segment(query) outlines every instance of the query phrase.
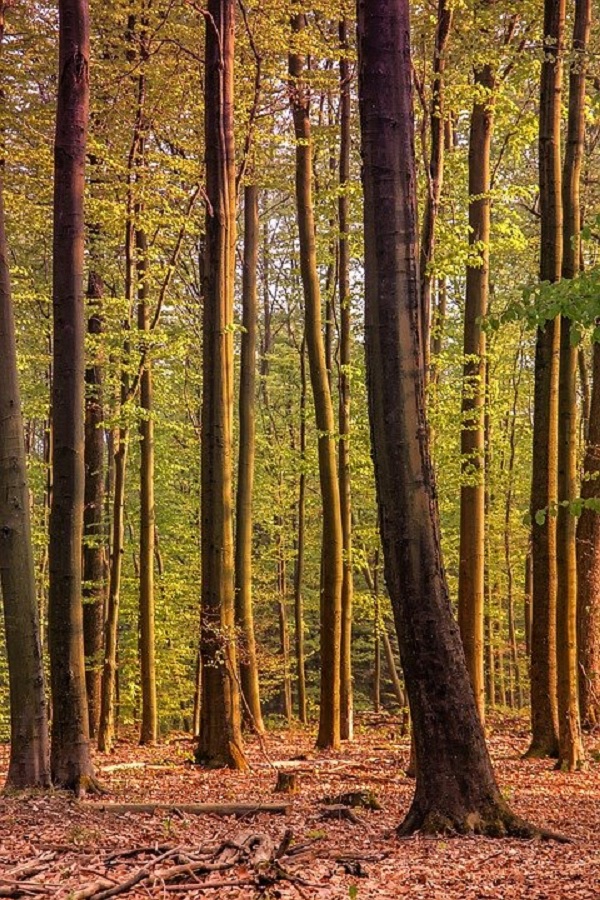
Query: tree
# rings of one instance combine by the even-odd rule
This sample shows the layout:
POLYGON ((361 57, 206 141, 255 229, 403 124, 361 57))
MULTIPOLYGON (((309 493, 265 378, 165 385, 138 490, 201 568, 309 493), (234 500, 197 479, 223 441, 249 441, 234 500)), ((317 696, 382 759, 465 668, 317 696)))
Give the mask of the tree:
POLYGON ((233 326, 236 198, 233 117, 233 84, 235 13, 235 0, 209 0, 206 19, 205 60, 205 130, 207 207, 204 274, 202 443, 201 464, 201 560, 202 564, 201 607, 202 696, 200 734, 195 759, 206 765, 246 768, 243 750, 234 627, 234 563, 232 503, 233 326))
POLYGON ((82 581, 81 553, 84 495, 84 349, 85 327, 83 294, 84 226, 83 206, 89 97, 89 13, 87 0, 62 0, 59 4, 59 67, 55 146, 53 278, 53 380, 52 387, 53 443, 52 455, 53 483, 49 529, 49 604, 48 619, 52 704, 51 771, 56 785, 81 793, 94 786, 93 769, 90 753, 83 642, 82 581))
POLYGON ((419 273, 412 93, 412 68, 408 0, 358 0, 359 67, 359 98, 362 138, 365 242, 365 327, 369 405, 380 526, 384 555, 386 580, 392 603, 412 715, 417 761, 416 791, 409 813, 398 830, 404 834, 417 830, 523 834, 528 830, 503 802, 494 778, 456 624, 452 616, 446 580, 441 559, 439 524, 433 470, 430 462, 424 396, 425 359, 419 273))
MULTIPOLYGON (((335 425, 322 330, 321 298, 317 265, 312 187, 312 150, 309 93, 303 77, 304 59, 294 46, 289 56, 290 96, 296 141, 296 162, 295 183, 300 249, 300 264, 305 306, 305 337, 318 433, 319 471, 323 521, 321 562, 322 568, 321 607, 321 682, 319 727, 317 745, 322 748, 338 748, 340 740, 340 661, 343 561, 343 538, 340 508, 340 499, 335 448, 335 425)), ((305 16, 300 13, 292 18, 293 37, 302 33, 306 25, 305 16)))
POLYGON ((236 501, 235 594, 236 621, 241 630, 242 648, 240 655, 240 676, 244 710, 253 728, 260 733, 264 730, 261 708, 252 601, 252 505, 255 453, 255 398, 257 310, 258 218, 258 192, 256 184, 247 184, 244 189, 244 250, 242 296, 242 325, 239 406, 239 442, 238 477, 236 501))
MULTIPOLYGON (((560 341, 560 319, 539 325, 536 340, 533 438, 533 466, 531 496, 532 614, 531 649, 531 703, 532 741, 527 756, 556 756, 558 751, 557 675, 556 668, 556 613, 557 591, 556 546, 556 519, 553 513, 557 498, 558 440, 558 388, 560 341)), ((540 258, 540 277, 542 281, 555 282, 561 277, 562 237, 561 172, 560 149, 561 103, 565 11, 566 0, 544 0, 544 51, 540 88, 539 139, 539 182, 541 235, 540 258)))
MULTIPOLYGON (((15 329, 8 258, 3 195, 4 161, 0 165, 0 357, 3 361, 0 382, 0 530, 0 577, 9 671, 11 724, 10 758, 6 786, 15 789, 50 786, 48 731, 44 677, 30 520, 30 500, 17 363, 15 329)), ((2 42, 4 26, 4 4, 0 4, 0 46, 2 42)))

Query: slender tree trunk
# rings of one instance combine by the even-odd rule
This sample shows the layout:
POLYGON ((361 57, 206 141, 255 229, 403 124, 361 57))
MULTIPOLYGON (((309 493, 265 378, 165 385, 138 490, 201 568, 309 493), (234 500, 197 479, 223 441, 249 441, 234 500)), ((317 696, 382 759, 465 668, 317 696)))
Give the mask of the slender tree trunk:
POLYGON ((372 592, 374 607, 374 661, 373 684, 373 706, 376 713, 380 712, 381 682, 381 615, 379 589, 379 575, 378 571, 379 565, 378 554, 376 554, 374 563, 373 574, 373 588, 372 592))
POLYGON ((528 830, 508 809, 496 785, 469 679, 458 628, 452 616, 448 589, 441 560, 439 521, 433 473, 429 453, 424 392, 425 367, 419 273, 409 11, 409 0, 359 0, 359 97, 362 131, 365 237, 366 354, 370 417, 380 522, 387 583, 392 602, 411 711, 418 764, 415 797, 399 832, 452 830, 524 834, 528 830))
MULTIPOLYGON (((292 715, 292 697, 290 663, 290 647, 287 617, 287 590, 285 548, 282 532, 284 525, 283 516, 276 516, 277 535, 276 539, 277 557, 277 614, 279 630, 279 640, 282 676, 282 711, 287 723, 291 725, 292 715)), ((281 492, 281 480, 279 487, 281 492)))
POLYGON ((258 215, 258 189, 253 183, 244 187, 244 250, 242 292, 242 323, 239 407, 239 449, 236 506, 235 589, 236 620, 240 629, 243 645, 240 654, 240 677, 244 708, 243 715, 249 719, 253 728, 261 734, 264 730, 261 710, 252 598, 252 507, 255 461, 255 402, 256 380, 257 291, 258 241, 259 226, 258 215))
MULTIPOLYGON (((340 741, 340 670, 341 614, 343 574, 343 540, 335 446, 335 426, 321 324, 321 302, 315 242, 315 228, 312 195, 312 148, 308 90, 302 79, 304 62, 300 54, 292 52, 289 57, 290 93, 296 140, 296 195, 300 244, 300 264, 305 303, 305 331, 318 434, 318 450, 323 522, 322 537, 321 636, 321 686, 319 731, 316 744, 322 748, 338 748, 340 741)), ((297 36, 305 27, 304 14, 293 17, 293 37, 297 36)))
POLYGON ((528 550, 525 560, 524 589, 524 613, 525 635, 527 661, 529 661, 531 656, 531 641, 532 619, 532 560, 530 550, 528 550))
MULTIPOLYGON (((140 744, 153 744, 158 738, 158 721, 155 652, 155 600, 154 577, 155 536, 154 459, 153 378, 151 358, 147 348, 143 346, 145 357, 140 379, 140 515, 139 566, 140 572, 139 595, 140 650, 142 709, 140 744)), ((137 223, 135 235, 138 285, 138 332, 142 342, 148 342, 150 335, 150 313, 148 297, 148 250, 145 230, 137 223)), ((142 212, 141 207, 138 211, 138 218, 142 212)))
POLYGON ((485 389, 485 336, 483 320, 487 312, 489 289, 490 193, 490 164, 495 78, 491 65, 475 70, 476 97, 472 110, 469 145, 469 242, 471 247, 479 248, 477 264, 467 267, 464 333, 464 354, 461 443, 462 475, 460 513, 460 537, 458 603, 458 620, 471 682, 479 714, 483 722, 485 713, 484 652, 484 572, 485 550, 485 470, 484 465, 485 443, 484 427, 485 389))
POLYGON ((350 465, 350 391, 351 329, 350 287, 349 274, 350 265, 348 201, 351 111, 350 104, 350 67, 347 55, 348 45, 348 22, 344 20, 339 23, 339 36, 342 53, 340 60, 340 140, 338 222, 340 235, 338 248, 339 318, 340 329, 339 346, 339 429, 338 462, 341 521, 343 537, 343 571, 341 623, 340 716, 340 735, 342 739, 353 739, 352 635, 353 601, 352 518, 350 465))
POLYGON ((53 485, 49 533, 49 641, 52 696, 52 733, 51 766, 53 781, 57 785, 82 794, 93 785, 93 770, 90 753, 83 640, 82 581, 81 553, 84 497, 84 350, 85 328, 83 295, 84 227, 83 205, 89 97, 89 14, 87 0, 59 0, 59 69, 55 148, 53 282, 53 375, 52 396, 53 418, 53 485))
MULTIPOLYGON (((559 766, 571 772, 584 764, 584 753, 581 735, 578 682, 577 633, 577 575, 576 520, 570 509, 561 504, 572 501, 578 496, 577 473, 578 430, 577 411, 577 347, 571 342, 571 322, 563 316, 561 326, 559 409, 559 498, 561 502, 558 512, 557 536, 558 586, 557 618, 558 719, 559 727, 559 766)), ((581 212, 580 193, 581 170, 585 141, 586 71, 585 59, 591 26, 591 0, 576 0, 573 36, 573 57, 569 77, 569 107, 563 185, 563 238, 562 275, 569 280, 579 273, 581 212)))
MULTIPOLYGON (((105 458, 103 421, 104 417, 102 393, 102 369, 99 361, 94 361, 85 371, 86 390, 84 440, 84 460, 85 474, 83 530, 84 536, 83 557, 83 628, 86 665, 86 683, 90 737, 97 737, 99 723, 104 631, 104 612, 106 596, 106 563, 104 531, 105 458)), ((97 337, 102 333, 102 318, 100 306, 103 294, 103 284, 98 274, 90 270, 87 293, 89 306, 88 333, 97 337)))
POLYGON ((429 338, 431 329, 432 287, 434 276, 431 270, 435 249, 435 231, 440 205, 443 182, 445 149, 444 134, 445 121, 444 100, 444 83, 447 45, 452 24, 453 10, 447 0, 438 0, 433 64, 432 91, 430 107, 430 141, 429 164, 427 175, 427 188, 421 237, 421 248, 420 267, 424 333, 423 337, 425 352, 429 355, 429 338))
MULTIPOLYGON (((548 511, 557 501, 558 439, 558 386, 560 343, 560 323, 558 319, 538 329, 536 343, 533 434, 533 471, 531 497, 532 532, 531 537, 532 569, 531 697, 532 743, 526 755, 533 757, 556 756, 558 752, 557 674, 556 669, 556 612, 557 590, 556 547, 556 517, 548 511)), ((542 64, 540 95, 539 150, 540 215, 541 227, 540 276, 542 281, 558 281, 561 275, 562 231, 560 141, 562 78, 564 40, 565 0, 544 0, 544 58, 542 64)))
POLYGON ((235 217, 236 207, 233 117, 235 0, 209 0, 207 8, 205 54, 205 133, 207 210, 204 284, 201 497, 202 620, 201 625, 202 683, 201 723, 196 760, 208 766, 246 767, 242 738, 235 636, 235 588, 232 501, 233 326, 235 259, 235 217))
POLYGON ((294 580, 295 647, 297 680, 298 714, 300 721, 304 724, 308 723, 307 706, 305 664, 303 598, 303 580, 305 549, 305 510, 306 480, 305 464, 306 456, 306 397, 307 389, 305 341, 303 338, 300 350, 300 376, 301 382, 300 405, 300 448, 300 470, 298 494, 296 556, 294 580))
MULTIPOLYGON (((50 786, 48 730, 40 630, 36 591, 34 560, 31 538, 30 503, 18 374, 14 318, 9 271, 3 196, 4 162, 0 166, 0 358, 2 362, 2 376, 0 380, 0 533, 0 578, 9 673, 11 729, 10 759, 6 787, 16 789, 50 786)), ((0 3, 0 42, 2 36, 4 20, 4 5, 0 3)))

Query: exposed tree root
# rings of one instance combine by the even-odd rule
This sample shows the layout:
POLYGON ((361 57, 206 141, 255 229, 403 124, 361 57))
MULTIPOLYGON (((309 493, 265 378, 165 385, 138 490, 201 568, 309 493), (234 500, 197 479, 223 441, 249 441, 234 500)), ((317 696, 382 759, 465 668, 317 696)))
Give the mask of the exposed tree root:
POLYGON ((508 810, 501 807, 492 808, 484 815, 474 812, 458 816, 454 816, 432 809, 424 813, 413 805, 403 822, 398 826, 396 833, 401 839, 416 834, 456 836, 465 835, 478 835, 496 838, 514 838, 526 840, 536 839, 551 840, 561 843, 571 843, 572 839, 565 835, 534 826, 508 810))
POLYGON ((558 759, 559 755, 558 745, 553 743, 542 744, 533 742, 532 743, 526 752, 522 755, 521 759, 544 759, 548 758, 553 759, 558 759))

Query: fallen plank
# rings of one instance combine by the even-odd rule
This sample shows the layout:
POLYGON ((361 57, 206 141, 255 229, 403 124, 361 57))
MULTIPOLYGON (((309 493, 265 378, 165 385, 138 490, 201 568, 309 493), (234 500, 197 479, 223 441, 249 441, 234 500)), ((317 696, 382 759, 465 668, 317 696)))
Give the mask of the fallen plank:
POLYGON ((186 813, 192 815, 209 815, 241 817, 256 814, 287 814, 290 808, 288 804, 191 804, 187 803, 179 804, 153 803, 102 803, 88 801, 80 803, 84 808, 116 814, 139 813, 153 814, 160 812, 186 813))

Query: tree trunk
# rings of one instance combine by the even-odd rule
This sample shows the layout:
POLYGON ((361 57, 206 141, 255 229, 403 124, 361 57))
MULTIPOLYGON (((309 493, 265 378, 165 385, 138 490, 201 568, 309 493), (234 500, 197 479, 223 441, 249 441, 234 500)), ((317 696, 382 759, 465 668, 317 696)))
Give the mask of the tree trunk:
POLYGON ((300 405, 300 469, 298 495, 297 521, 296 559, 294 575, 295 652, 296 658, 298 709, 299 720, 304 724, 308 723, 307 707, 304 638, 303 593, 303 580, 305 549, 305 510, 306 480, 305 464, 306 456, 306 396, 307 390, 305 341, 303 338, 300 350, 300 376, 301 382, 300 405))
POLYGON ((341 606, 340 727, 340 737, 347 740, 353 738, 352 631, 353 583, 351 487, 350 470, 350 391, 351 331, 350 284, 349 277, 350 261, 348 207, 348 189, 349 185, 351 108, 350 103, 350 66, 347 55, 348 47, 348 22, 344 20, 339 23, 339 36, 342 53, 340 60, 340 140, 338 217, 339 235, 338 258, 339 302, 340 311, 339 362, 338 388, 339 392, 339 425, 338 468, 341 520, 343 539, 343 576, 341 606))
MULTIPOLYGON (((289 55, 290 95, 296 139, 296 194, 300 248, 300 264, 305 304, 305 331, 318 434, 319 467, 323 522, 322 535, 321 640, 321 685, 319 730, 316 744, 322 748, 338 749, 340 741, 340 669, 341 613, 343 574, 343 540, 335 446, 336 433, 321 324, 321 300, 317 264, 312 189, 312 149, 308 89, 302 78, 304 62, 300 54, 293 52, 289 55)), ((304 14, 298 14, 292 19, 293 37, 297 36, 305 27, 304 14)))
POLYGON ((247 184, 244 189, 244 250, 242 292, 242 322, 239 409, 239 448, 236 505, 235 588, 236 621, 240 629, 243 644, 240 653, 240 677, 243 702, 243 715, 250 720, 251 725, 259 734, 264 731, 261 708, 253 613, 252 586, 252 507, 255 461, 255 414, 257 314, 258 218, 258 191, 255 184, 247 184))
POLYGON ((430 107, 430 141, 429 164, 427 172, 427 188, 421 237, 420 268, 424 334, 423 339, 428 362, 432 311, 432 286, 434 277, 431 268, 433 262, 435 249, 435 228, 439 212, 443 181, 445 148, 444 135, 445 120, 444 103, 444 80, 446 64, 446 51, 452 23, 453 11, 448 0, 438 0, 437 17, 433 63, 432 88, 430 107))
MULTIPOLYGON (((10 759, 6 787, 16 789, 50 786, 50 775, 45 690, 30 518, 30 503, 18 374, 14 319, 9 271, 3 197, 3 161, 0 165, 0 358, 2 362, 2 376, 0 380, 0 527, 0 584, 2 596, 9 675, 11 727, 10 759)), ((4 6, 0 4, 0 41, 3 29, 4 6)))
MULTIPOLYGON (((561 502, 558 512, 557 535, 558 586, 557 619, 558 720, 559 728, 559 767, 569 771, 580 768, 585 760, 581 735, 578 682, 577 637, 577 576, 576 521, 571 509, 561 504, 571 502, 578 496, 577 471, 578 430, 576 381, 577 377, 578 351, 571 341, 571 325, 568 318, 563 317, 561 323, 559 408, 559 498, 561 502)), ((573 36, 573 54, 569 78, 569 108, 563 184, 563 241, 562 272, 563 278, 572 279, 578 274, 580 266, 580 236, 581 218, 580 185, 585 138, 586 78, 585 58, 591 25, 591 0, 576 0, 573 36)))
MULTIPOLYGON (((558 732, 556 650, 556 612, 557 590, 556 547, 556 517, 548 513, 557 501, 558 439, 558 386, 560 343, 560 323, 558 319, 538 328, 536 343, 533 438, 533 471, 531 495, 532 611, 531 655, 531 696, 532 742, 526 755, 532 757, 556 756, 558 752, 558 732)), ((560 139, 565 0, 544 0, 544 55, 541 75, 539 131, 539 170, 541 234, 540 275, 542 281, 556 282, 561 277, 562 233, 560 139)))
MULTIPOLYGON (((104 613, 106 594, 106 564, 104 522, 105 469, 102 386, 102 369, 98 361, 94 361, 85 370, 86 392, 84 438, 84 459, 85 475, 83 531, 84 535, 83 554, 83 625, 89 728, 90 737, 97 737, 100 713, 101 680, 104 634, 104 613)), ((102 333, 102 316, 100 306, 103 294, 103 284, 99 275, 90 270, 87 293, 89 308, 88 333, 97 337, 102 333)))
POLYGON ((362 132, 365 238, 366 347, 369 406, 380 524, 385 561, 386 580, 392 602, 413 722, 417 764, 416 792, 409 812, 399 830, 404 834, 417 830, 523 834, 526 829, 507 807, 496 785, 468 674, 458 628, 452 614, 441 557, 439 519, 428 440, 424 392, 425 365, 419 273, 409 11, 409 0, 359 0, 359 98, 362 132))
MULTIPOLYGON (((282 711, 287 723, 291 726, 292 714, 292 695, 290 665, 290 647, 287 617, 287 594, 285 548, 282 531, 284 527, 284 519, 278 515, 275 519, 276 531, 277 593, 277 615, 279 630, 279 648, 281 662, 282 686, 281 698, 282 702, 282 711)), ((282 485, 280 480, 279 489, 280 493, 282 485)), ((281 496, 278 503, 281 507, 281 496)))
POLYGON ((484 460, 485 356, 485 335, 483 321, 487 312, 489 289, 490 193, 490 164, 495 78, 491 65, 486 65, 475 71, 475 85, 476 95, 472 111, 469 144, 469 243, 478 256, 477 265, 467 266, 465 307, 461 445, 462 479, 461 484, 458 604, 458 620, 471 682, 479 714, 483 722, 485 712, 484 650, 485 474, 484 460))
POLYGON ((204 274, 202 448, 201 458, 201 593, 202 612, 201 631, 202 681, 201 726, 195 760, 208 766, 246 768, 242 739, 235 636, 235 606, 232 495, 233 341, 235 254, 235 217, 236 207, 233 117, 235 0, 209 0, 207 7, 205 53, 205 128, 207 216, 204 274))
POLYGON ((49 642, 52 697, 52 733, 51 768, 55 785, 82 793, 93 783, 93 770, 90 753, 83 640, 82 581, 81 555, 84 495, 84 350, 85 328, 83 294, 84 238, 83 206, 89 97, 89 17, 87 0, 59 0, 59 69, 55 148, 53 282, 53 375, 52 396, 53 418, 53 485, 49 533, 49 642))

